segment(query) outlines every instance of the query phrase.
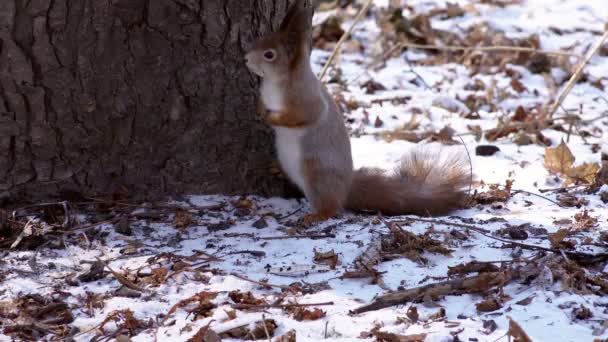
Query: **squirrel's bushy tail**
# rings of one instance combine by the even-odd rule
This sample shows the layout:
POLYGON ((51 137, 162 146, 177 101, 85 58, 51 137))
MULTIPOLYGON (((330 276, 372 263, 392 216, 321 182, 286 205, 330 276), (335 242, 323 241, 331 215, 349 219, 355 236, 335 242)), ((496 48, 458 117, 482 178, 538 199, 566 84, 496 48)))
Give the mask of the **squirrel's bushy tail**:
POLYGON ((420 150, 405 155, 392 175, 383 170, 374 168, 362 168, 354 171, 352 186, 346 204, 346 208, 356 211, 364 211, 379 212, 385 215, 409 215, 432 216, 446 214, 450 211, 459 208, 467 195, 466 190, 470 186, 471 176, 465 160, 461 154, 442 159, 438 154, 420 150))

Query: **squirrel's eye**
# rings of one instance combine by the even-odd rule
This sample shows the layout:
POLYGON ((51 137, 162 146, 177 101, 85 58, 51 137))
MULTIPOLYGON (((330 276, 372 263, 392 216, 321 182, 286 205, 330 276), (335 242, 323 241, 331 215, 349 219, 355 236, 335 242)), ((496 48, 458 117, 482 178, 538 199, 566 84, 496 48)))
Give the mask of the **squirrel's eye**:
POLYGON ((264 57, 267 61, 271 61, 275 59, 276 55, 274 51, 272 50, 268 50, 264 52, 264 57))

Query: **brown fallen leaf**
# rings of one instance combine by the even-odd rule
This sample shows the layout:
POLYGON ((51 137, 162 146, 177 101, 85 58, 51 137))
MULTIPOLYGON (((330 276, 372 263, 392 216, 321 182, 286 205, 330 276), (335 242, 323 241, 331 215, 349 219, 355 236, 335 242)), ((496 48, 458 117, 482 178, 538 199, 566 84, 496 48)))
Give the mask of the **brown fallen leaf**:
POLYGON ((569 233, 569 229, 561 229, 556 232, 557 233, 548 234, 548 238, 550 242, 552 247, 558 249, 569 249, 574 247, 573 241, 565 240, 569 233))
POLYGON ((242 292, 238 290, 233 291, 229 292, 228 296, 234 303, 238 304, 259 305, 264 305, 268 303, 265 300, 257 298, 250 292, 242 292))
POLYGON ((292 311, 293 318, 298 321, 312 321, 320 319, 326 316, 326 312, 320 309, 316 308, 312 310, 307 309, 303 307, 298 307, 293 310, 292 311))
POLYGON ((164 318, 163 321, 164 322, 175 312, 179 309, 191 304, 197 304, 196 309, 189 311, 196 314, 196 316, 211 316, 212 310, 216 308, 216 304, 212 303, 212 300, 216 298, 218 294, 217 292, 212 292, 204 291, 198 293, 191 297, 184 299, 173 305, 164 318))
POLYGON ((591 228, 595 228, 598 224, 598 218, 596 217, 590 216, 588 210, 587 211, 586 209, 581 212, 577 213, 574 217, 575 219, 575 223, 574 228, 580 230, 586 230, 591 228))
POLYGON ((526 306, 530 304, 533 300, 535 296, 536 295, 532 295, 526 298, 516 302, 515 304, 523 306, 526 306))
POLYGON ((488 299, 476 304, 476 307, 477 311, 484 312, 493 312, 503 307, 502 302, 495 298, 490 298, 488 299))
POLYGON ((448 266, 448 277, 459 276, 463 276, 472 273, 495 272, 499 271, 499 267, 491 263, 483 262, 479 262, 474 261, 463 264, 461 264, 454 266, 448 266))
POLYGON ((198 332, 187 341, 190 342, 221 342, 222 340, 220 336, 214 331, 210 329, 210 327, 211 321, 208 325, 201 327, 198 332))
POLYGON ((566 175, 570 170, 574 164, 575 158, 571 151, 562 139, 562 142, 555 148, 545 148, 545 155, 544 164, 546 168, 550 173, 566 175))
POLYGON ((409 319, 413 322, 417 322, 419 319, 419 314, 416 306, 412 306, 407 310, 406 314, 409 319))
POLYGON ((566 171, 567 176, 565 181, 564 186, 567 186, 575 184, 595 184, 596 177, 601 168, 599 164, 595 163, 584 163, 576 167, 573 167, 566 171))
POLYGON ((296 332, 295 330, 291 330, 286 333, 286 334, 276 338, 274 342, 296 342, 296 332))
POLYGON ((516 79, 512 79, 511 81, 511 85, 514 90, 518 93, 522 93, 528 90, 527 89, 520 81, 516 79))
POLYGON ((338 256, 333 250, 326 252, 321 252, 314 249, 314 262, 329 265, 331 269, 336 269, 336 267, 338 263, 338 256))

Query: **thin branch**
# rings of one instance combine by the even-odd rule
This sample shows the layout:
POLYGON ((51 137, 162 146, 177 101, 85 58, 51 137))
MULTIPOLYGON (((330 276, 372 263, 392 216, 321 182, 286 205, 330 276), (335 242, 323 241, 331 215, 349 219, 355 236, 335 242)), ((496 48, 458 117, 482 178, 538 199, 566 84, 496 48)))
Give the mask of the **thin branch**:
POLYGON ((336 57, 341 47, 349 36, 350 36, 355 27, 358 23, 365 15, 367 13, 373 2, 373 0, 368 0, 356 16, 348 31, 345 32, 337 43, 329 58, 324 67, 319 75, 319 80, 322 80, 336 57))
POLYGON ((512 46, 459 46, 447 45, 445 46, 417 44, 404 42, 399 44, 400 47, 406 47, 420 49, 450 51, 463 51, 468 52, 472 51, 491 52, 522 52, 535 53, 556 56, 563 56, 574 57, 581 59, 584 57, 578 54, 562 51, 552 51, 540 50, 535 48, 512 46))
POLYGON ((290 304, 263 304, 259 305, 249 304, 235 304, 230 307, 240 310, 245 309, 256 309, 279 308, 291 308, 308 307, 325 306, 329 306, 334 305, 334 302, 324 302, 322 303, 318 303, 296 304, 298 303, 290 304))
POLYGON ((577 68, 565 87, 560 94, 555 102, 551 108, 549 112, 549 117, 552 117, 557 110, 562 104, 574 86, 581 76, 583 71, 586 66, 599 50, 603 46, 604 42, 608 39, 608 30, 606 30, 602 36, 597 42, 595 46, 590 50, 582 61, 577 68))
MULTIPOLYGON (((562 251, 563 250, 559 249, 527 244, 512 240, 506 239, 491 235, 489 231, 480 227, 468 224, 463 224, 454 222, 450 222, 438 219, 412 217, 408 217, 404 220, 394 221, 388 221, 388 223, 411 223, 411 221, 416 221, 465 228, 476 232, 488 238, 520 247, 529 250, 549 252, 561 255, 562 251)), ((596 253, 598 254, 574 251, 564 251, 571 259, 576 261, 581 264, 592 264, 603 261, 608 260, 608 253, 596 253)))

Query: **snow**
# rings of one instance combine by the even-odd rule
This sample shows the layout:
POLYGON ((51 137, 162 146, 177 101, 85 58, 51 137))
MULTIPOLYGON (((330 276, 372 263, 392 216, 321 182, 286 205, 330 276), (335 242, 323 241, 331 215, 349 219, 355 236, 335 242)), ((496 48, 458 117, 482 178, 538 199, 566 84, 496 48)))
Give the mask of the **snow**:
MULTIPOLYGON (((596 338, 608 338, 608 333, 593 334, 608 317, 605 310, 608 300, 596 295, 581 295, 562 288, 559 281, 545 287, 515 283, 505 286, 504 293, 510 297, 502 308, 490 313, 477 312, 475 305, 484 298, 473 294, 446 297, 436 302, 415 304, 422 320, 444 307, 447 320, 424 323, 401 324, 411 303, 355 315, 348 312, 391 290, 414 287, 437 282, 431 277, 445 277, 449 267, 473 260, 489 261, 512 260, 513 248, 501 248, 502 243, 475 233, 465 242, 444 241, 453 251, 452 256, 424 253, 429 263, 420 264, 404 258, 383 262, 378 266, 385 288, 364 279, 340 279, 343 274, 378 234, 388 234, 388 228, 373 216, 345 213, 337 218, 310 228, 305 234, 336 234, 322 239, 303 238, 263 239, 287 235, 300 217, 310 210, 305 201, 248 196, 253 206, 244 216, 235 218, 235 203, 240 198, 215 195, 197 195, 175 203, 200 212, 194 225, 178 229, 169 222, 139 221, 132 224, 133 236, 119 235, 110 223, 97 228, 110 235, 55 249, 42 248, 36 251, 12 251, 4 255, 0 269, 9 273, 0 286, 0 301, 6 302, 29 293, 56 295, 60 281, 86 271, 97 258, 103 259, 117 272, 151 271, 147 259, 164 251, 189 257, 201 251, 220 259, 204 263, 205 271, 179 273, 136 299, 110 295, 91 317, 77 308, 73 312, 75 320, 72 324, 83 332, 75 337, 75 341, 89 341, 97 331, 93 329, 114 310, 131 309, 138 319, 149 320, 168 313, 173 305, 202 291, 218 291, 220 296, 213 301, 219 305, 211 317, 194 320, 181 308, 171 316, 172 324, 146 330, 133 337, 133 341, 185 341, 208 323, 215 332, 258 321, 264 316, 278 323, 277 337, 295 328, 299 341, 360 341, 362 333, 381 325, 383 331, 405 335, 427 333, 427 341, 452 341, 451 333, 458 332, 460 341, 507 341, 508 317, 519 323, 533 341, 590 341, 596 338), (326 311, 326 317, 313 321, 297 321, 280 309, 272 308, 260 312, 239 310, 236 319, 229 320, 226 312, 230 307, 227 291, 252 291, 256 297, 272 302, 281 294, 279 288, 266 289, 233 275, 284 286, 297 282, 308 284, 327 282, 330 288, 306 295, 287 295, 284 302, 313 303, 334 302, 320 308, 326 311), (340 261, 335 271, 319 264, 314 269, 314 250, 325 252, 334 250, 340 261), (592 310, 594 318, 585 321, 574 318, 570 308, 582 304, 592 310), (483 323, 493 319, 499 328, 486 335, 483 323), (228 229, 215 231, 209 226, 228 221, 228 229), (32 257, 40 268, 36 277, 30 275, 32 257), (254 223, 264 216, 268 227, 255 229, 254 223), (532 295, 534 300, 528 305, 514 304, 532 295), (136 254, 123 254, 128 246, 135 246, 136 254), (224 204, 224 209, 206 209, 224 204), (235 253, 254 250, 261 253, 235 253)), ((343 54, 338 62, 347 88, 330 85, 331 92, 366 105, 346 113, 353 136, 351 140, 355 167, 372 166, 391 169, 407 151, 416 148, 417 144, 401 140, 387 142, 374 134, 396 129, 416 118, 420 124, 418 131, 439 130, 447 125, 454 129, 468 147, 476 180, 488 184, 504 184, 507 179, 514 179, 514 189, 541 195, 546 199, 524 193, 515 194, 503 207, 479 206, 456 212, 452 215, 479 223, 494 218, 505 220, 483 223, 483 228, 493 231, 512 225, 528 224, 554 233, 560 227, 553 222, 582 212, 579 208, 561 208, 550 202, 558 200, 554 192, 540 194, 539 189, 560 187, 543 165, 545 148, 538 145, 518 146, 506 137, 495 142, 477 141, 467 130, 467 125, 479 125, 484 130, 494 128, 504 113, 512 113, 519 105, 528 108, 549 103, 555 95, 543 77, 517 65, 507 66, 521 74, 521 83, 529 90, 520 94, 510 88, 511 78, 503 72, 471 75, 468 67, 458 64, 422 65, 415 62, 429 56, 427 51, 411 50, 392 58, 379 70, 364 69, 377 57, 363 54, 343 54), (474 79, 503 90, 509 95, 496 103, 497 109, 481 107, 479 121, 460 117, 468 110, 463 101, 469 95, 483 95, 484 91, 464 90, 474 79), (479 144, 494 144, 501 152, 489 157, 475 156, 474 149, 479 144), (360 85, 372 78, 388 89, 367 95, 360 85), (374 100, 408 96, 405 104, 371 104, 374 100), (376 116, 383 121, 382 127, 373 127, 376 116)), ((448 19, 432 18, 433 28, 462 33, 466 28, 485 22, 515 38, 538 32, 543 50, 569 49, 582 55, 599 38, 608 17, 608 7, 601 1, 530 0, 503 8, 467 0, 449 1, 474 8, 479 12, 448 19), (560 36, 552 30, 553 26, 567 32, 560 36)), ((562 106, 586 121, 608 113, 608 95, 590 83, 599 79, 608 87, 608 57, 595 56, 587 68, 589 79, 576 85, 562 106)), ((567 142, 578 163, 600 161, 600 154, 592 151, 591 144, 599 144, 601 150, 608 151, 608 118, 584 126, 595 134, 585 138, 572 134, 567 142)), ((121 285, 110 275, 100 280, 60 289, 69 293, 66 300, 71 307, 78 308, 88 293, 112 295, 121 285)), ((598 194, 582 195, 590 202, 585 207, 591 216, 598 217, 599 226, 592 236, 607 229, 608 211, 598 195, 608 190, 605 184, 598 194)), ((374 42, 381 33, 372 17, 359 24, 354 36, 374 42)), ((415 233, 424 233, 432 226, 439 240, 455 228, 441 224, 411 223, 403 228, 415 233)), ((445 6, 446 0, 408 0, 406 4, 418 13, 445 6)), ((429 142, 430 147, 448 155, 465 152, 462 145, 448 146, 429 142)), ((315 50, 312 57, 315 71, 319 72, 330 51, 315 50)), ((547 129, 542 132, 556 145, 567 136, 564 132, 547 129)), ((552 73, 559 83, 567 76, 562 69, 554 68, 552 73)), ((549 241, 532 237, 528 241, 549 247, 549 241)), ((373 11, 388 6, 388 0, 376 1, 373 11)), ((530 251, 523 251, 522 258, 536 255, 530 251)), ((9 336, 0 336, 0 341, 11 340, 9 336)), ((602 250, 588 246, 582 250, 602 250)))

